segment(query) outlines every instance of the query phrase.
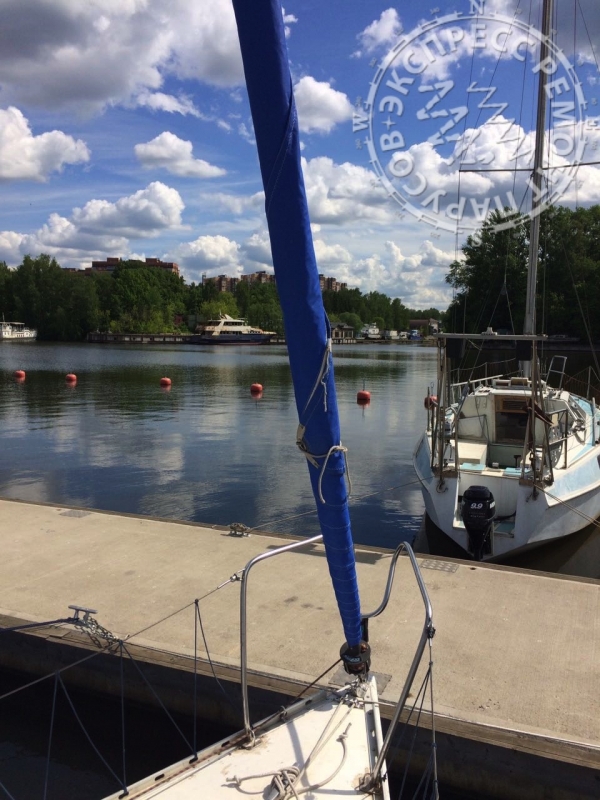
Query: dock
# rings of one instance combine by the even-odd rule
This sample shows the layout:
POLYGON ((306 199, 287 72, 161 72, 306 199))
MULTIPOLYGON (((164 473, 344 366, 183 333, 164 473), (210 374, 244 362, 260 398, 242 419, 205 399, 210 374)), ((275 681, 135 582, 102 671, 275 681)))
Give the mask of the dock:
MULTIPOLYGON (((461 792, 504 798, 559 800, 600 797, 600 582, 457 560, 418 556, 434 612, 434 711, 441 781, 461 792)), ((126 643, 161 686, 161 697, 174 709, 190 712, 194 646, 194 598, 202 598, 199 607, 216 676, 235 688, 239 680, 239 581, 228 581, 256 555, 290 542, 290 537, 254 531, 248 536, 231 536, 229 528, 2 499, 0 505, 3 548, 0 563, 0 626, 5 627, 66 617, 71 604, 95 608, 97 622, 126 643)), ((343 636, 322 546, 314 544, 257 564, 249 581, 248 648, 253 719, 302 690, 337 660, 343 636)), ((371 623, 372 668, 380 678, 382 717, 390 719, 423 625, 423 606, 407 559, 400 558, 389 608, 371 623)), ((88 634, 67 625, 4 635, 0 666, 38 674, 50 672, 98 649, 88 634)), ((356 556, 363 611, 372 611, 382 599, 392 551, 358 546, 356 556)), ((118 692, 119 678, 115 655, 104 655, 73 671, 72 682, 97 691, 118 692)), ((199 648, 205 715, 226 720, 232 713, 217 693, 203 644, 199 648)), ((320 681, 326 686, 335 674, 335 670, 320 681)))

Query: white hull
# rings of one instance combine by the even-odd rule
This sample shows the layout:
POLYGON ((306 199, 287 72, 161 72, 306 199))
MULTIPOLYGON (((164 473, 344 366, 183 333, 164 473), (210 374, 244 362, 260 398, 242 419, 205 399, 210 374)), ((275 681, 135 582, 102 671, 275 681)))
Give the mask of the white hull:
POLYGON ((37 331, 25 328, 24 330, 7 330, 5 325, 4 328, 0 328, 0 342, 5 341, 34 341, 37 336, 37 331))
MULTIPOLYGON (((535 493, 531 484, 523 485, 520 468, 493 469, 481 464, 460 466, 458 477, 446 476, 441 490, 439 477, 431 470, 431 437, 425 433, 417 445, 414 456, 414 466, 421 484, 427 514, 437 527, 465 550, 469 551, 468 535, 460 513, 460 498, 470 486, 485 486, 491 491, 496 501, 496 516, 510 519, 494 523, 491 539, 491 552, 483 558, 496 558, 570 535, 583 528, 600 516, 600 446, 594 441, 591 425, 586 431, 586 443, 566 469, 555 469, 553 483, 535 493)), ((596 428, 600 418, 596 412, 596 428)))
MULTIPOLYGON (((282 721, 277 718, 269 724, 260 723, 256 728, 256 743, 250 748, 242 732, 201 752, 193 764, 188 758, 128 788, 128 798, 159 798, 163 800, 234 800, 251 796, 268 800, 279 796, 277 790, 270 788, 274 775, 295 767, 300 770, 294 787, 298 795, 320 800, 335 798, 339 800, 389 800, 388 782, 384 781, 381 790, 371 793, 357 790, 359 777, 373 770, 382 741, 377 694, 375 680, 371 679, 358 687, 356 699, 353 691, 324 692, 312 699, 309 705, 305 700, 288 710, 288 717, 282 721)), ((105 800, 116 800, 124 795, 119 791, 105 800)))

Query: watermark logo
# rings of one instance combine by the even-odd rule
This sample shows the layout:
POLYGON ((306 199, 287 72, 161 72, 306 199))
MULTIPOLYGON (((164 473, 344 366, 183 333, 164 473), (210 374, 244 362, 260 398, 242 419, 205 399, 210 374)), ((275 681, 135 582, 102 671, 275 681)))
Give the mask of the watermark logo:
POLYGON ((586 146, 586 100, 574 66, 553 41, 515 14, 514 18, 486 12, 485 0, 471 0, 469 12, 435 16, 401 37, 382 60, 370 62, 375 71, 366 100, 357 99, 352 123, 358 149, 367 148, 370 166, 389 195, 397 204, 400 219, 408 214, 441 230, 463 233, 475 232, 492 211, 510 209, 510 213, 496 228, 507 228, 559 201, 572 186, 586 146), (540 73, 546 75, 547 120, 545 136, 545 158, 540 181, 533 177, 537 88, 540 73))

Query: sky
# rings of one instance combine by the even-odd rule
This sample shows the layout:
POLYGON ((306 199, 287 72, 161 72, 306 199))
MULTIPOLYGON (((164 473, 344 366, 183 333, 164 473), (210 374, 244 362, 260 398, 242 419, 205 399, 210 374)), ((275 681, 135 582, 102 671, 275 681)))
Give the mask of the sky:
MULTIPOLYGON (((529 172, 532 163, 537 73, 543 68, 549 79, 547 198, 571 206, 593 204, 600 196, 600 165, 570 166, 600 160, 600 4, 595 0, 558 0, 553 25, 557 47, 540 68, 538 42, 541 0, 460 0, 429 7, 413 0, 391 5, 389 0, 285 0, 283 12, 301 134, 304 174, 319 271, 364 291, 381 291, 413 308, 446 307, 452 294, 444 279, 463 242, 491 209, 509 204, 526 214, 531 206, 529 172)), ((231 0, 0 0, 0 260, 16 267, 26 254, 49 253, 63 266, 84 268, 95 259, 156 257, 177 262, 186 281, 272 269, 261 182, 231 0)))

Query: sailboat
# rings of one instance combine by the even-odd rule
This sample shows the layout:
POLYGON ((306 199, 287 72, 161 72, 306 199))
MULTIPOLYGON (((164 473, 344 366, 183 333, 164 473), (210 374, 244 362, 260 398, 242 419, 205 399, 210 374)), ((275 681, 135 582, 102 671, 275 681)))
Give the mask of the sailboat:
MULTIPOLYGON (((525 321, 523 335, 499 335, 491 329, 479 334, 441 334, 437 336, 438 356, 437 394, 428 391, 425 401, 427 426, 414 451, 414 467, 421 483, 428 519, 478 561, 497 558, 554 540, 578 531, 600 516, 600 414, 593 399, 586 399, 562 388, 566 358, 555 356, 543 377, 538 360, 538 345, 545 337, 536 335, 536 287, 540 226, 548 75, 542 68, 539 72, 535 151, 532 173, 532 202, 525 321), (492 339, 495 344, 516 342, 516 355, 522 366, 520 375, 498 375, 460 383, 451 382, 451 366, 462 358, 467 340, 480 347, 492 339)), ((540 64, 548 57, 553 1, 543 0, 540 64)))
MULTIPOLYGON (((113 795, 171 800, 235 798, 251 795, 276 800, 307 795, 314 799, 328 797, 389 799, 386 760, 395 727, 404 708, 425 647, 433 635, 431 605, 411 547, 402 544, 392 559, 382 605, 369 615, 361 612, 349 515, 344 446, 341 442, 333 372, 330 327, 323 307, 301 167, 299 134, 285 39, 282 9, 279 0, 233 0, 265 194, 266 214, 299 418, 296 442, 302 456, 306 458, 322 534, 257 556, 244 569, 241 580, 240 609, 241 682, 245 729, 202 752, 113 795), (322 539, 346 640, 339 653, 350 682, 340 690, 324 691, 252 726, 248 702, 246 642, 246 591, 252 567, 264 559, 322 539), (369 619, 381 613, 388 603, 397 557, 407 551, 424 603, 426 621, 389 730, 382 738, 376 683, 370 672, 369 619)), ((434 774, 431 797, 437 798, 437 778, 434 774)))

